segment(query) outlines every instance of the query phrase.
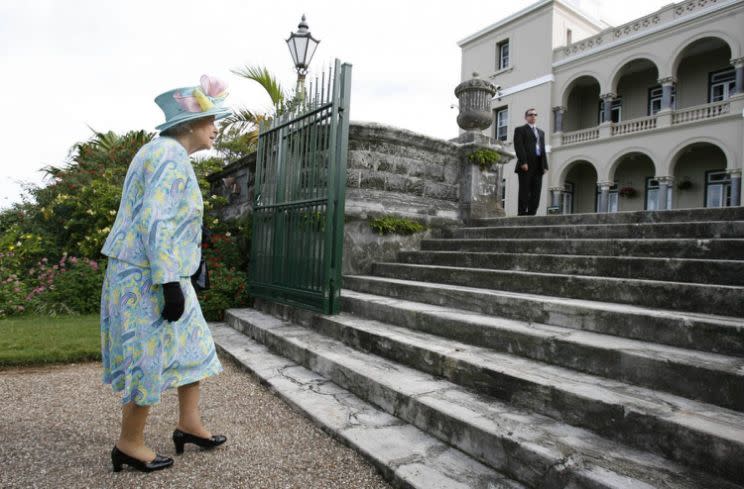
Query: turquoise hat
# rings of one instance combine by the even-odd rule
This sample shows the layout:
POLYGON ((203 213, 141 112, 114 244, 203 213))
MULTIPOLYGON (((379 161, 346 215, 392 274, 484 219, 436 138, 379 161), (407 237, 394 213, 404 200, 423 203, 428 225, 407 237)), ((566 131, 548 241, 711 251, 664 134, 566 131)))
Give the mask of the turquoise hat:
POLYGON ((214 77, 203 75, 200 80, 200 86, 179 88, 162 93, 155 98, 155 102, 164 113, 166 121, 155 128, 159 131, 163 131, 176 125, 189 121, 209 116, 214 116, 216 120, 232 115, 232 111, 222 105, 228 94, 226 83, 214 77))

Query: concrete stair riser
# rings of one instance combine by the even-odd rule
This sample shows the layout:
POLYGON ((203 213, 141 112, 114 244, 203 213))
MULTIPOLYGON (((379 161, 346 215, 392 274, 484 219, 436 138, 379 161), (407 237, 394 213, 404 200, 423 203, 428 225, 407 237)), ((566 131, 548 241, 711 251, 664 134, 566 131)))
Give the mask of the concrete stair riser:
POLYGON ((506 318, 583 330, 697 350, 744 356, 744 320, 717 318, 706 319, 703 315, 688 315, 672 312, 649 311, 644 309, 592 303, 581 301, 493 291, 463 287, 449 287, 432 284, 359 276, 344 276, 344 288, 354 291, 449 307, 506 318))
POLYGON ((703 260, 598 256, 545 255, 482 253, 471 253, 459 251, 444 252, 409 251, 399 253, 398 261, 405 263, 473 268, 482 268, 550 273, 613 277, 728 285, 744 285, 744 260, 703 260))
POLYGON ((693 209, 684 209, 661 211, 639 211, 612 213, 600 213, 560 215, 512 217, 476 220, 474 224, 481 226, 551 225, 601 224, 644 223, 650 223, 708 221, 727 221, 744 220, 744 207, 731 207, 727 208, 693 209))
POLYGON ((613 278, 543 274, 526 272, 413 265, 393 263, 375 263, 373 270, 375 276, 465 286, 475 286, 491 289, 608 302, 637 305, 647 307, 740 317, 744 316, 744 288, 740 287, 613 278))
MULTIPOLYGON (((268 347, 326 377, 364 399, 382 408, 386 411, 449 443, 506 475, 534 487, 609 488, 617 489, 648 486, 625 479, 623 483, 607 485, 605 477, 597 477, 590 471, 585 470, 584 463, 571 463, 554 452, 559 446, 536 444, 515 444, 508 433, 494 433, 480 428, 472 416, 453 416, 451 410, 437 408, 437 398, 443 387, 436 383, 418 387, 415 393, 407 394, 388 387, 388 383, 377 376, 363 375, 339 363, 344 357, 343 352, 329 353, 331 357, 319 355, 301 344, 301 332, 295 329, 259 332, 255 326, 249 324, 241 326, 247 335, 263 337, 268 347), (291 338, 297 334, 297 344, 291 338)), ((621 409, 613 417, 620 421, 611 430, 620 429, 616 436, 627 437, 629 431, 638 431, 648 437, 648 430, 656 430, 655 421, 621 409)), ((535 398, 538 403, 565 402, 569 400, 545 392, 541 393, 531 389, 526 391, 516 384, 511 387, 516 388, 509 404, 518 405, 528 404, 533 410, 535 401, 525 402, 535 398)), ((692 439, 687 443, 683 443, 675 448, 688 455, 692 450, 709 450, 721 455, 730 456, 729 448, 716 443, 699 444, 709 440, 692 439)), ((584 417, 588 414, 603 417, 605 413, 587 406, 578 416, 584 417)), ((737 464, 725 470, 735 470, 734 476, 744 478, 737 464)), ((719 466, 707 464, 708 470, 719 471, 719 466)), ((727 487, 726 483, 718 482, 716 487, 727 487)), ((678 487, 673 484, 662 487, 678 487)), ((284 315, 293 316, 285 311, 284 315)))
MULTIPOLYGON (((744 412, 744 372, 744 361, 722 359, 720 364, 713 363, 718 358, 707 361, 685 351, 654 354, 654 349, 643 350, 643 344, 633 344, 625 347, 613 346, 611 338, 604 337, 597 338, 594 343, 573 339, 568 331, 538 329, 506 324, 499 328, 448 316, 443 317, 435 312, 427 313, 344 296, 344 310, 358 316, 396 325, 473 345, 519 356, 587 373, 659 390, 744 412), (606 345, 599 346, 606 339, 606 345)), ((424 365, 410 365, 423 370, 424 365)))
POLYGON ((633 238, 637 239, 688 238, 708 239, 715 238, 744 238, 744 221, 723 221, 721 222, 696 222, 645 224, 580 225, 562 226, 553 225, 545 226, 515 226, 473 227, 461 228, 454 231, 454 238, 483 239, 509 238, 534 239, 554 239, 558 238, 573 239, 590 239, 633 238))
POLYGON ((334 438, 356 450, 373 463, 393 487, 408 489, 430 489, 434 486, 449 489, 528 489, 524 485, 509 479, 458 450, 391 415, 378 409, 318 374, 270 352, 267 348, 227 325, 212 323, 210 327, 218 350, 234 360, 238 366, 256 376, 260 382, 334 438))
POLYGON ((421 241, 423 251, 457 251, 544 254, 589 255, 641 257, 740 260, 744 258, 744 239, 648 239, 644 240, 630 239, 545 239, 541 240, 523 239, 434 239, 421 241))

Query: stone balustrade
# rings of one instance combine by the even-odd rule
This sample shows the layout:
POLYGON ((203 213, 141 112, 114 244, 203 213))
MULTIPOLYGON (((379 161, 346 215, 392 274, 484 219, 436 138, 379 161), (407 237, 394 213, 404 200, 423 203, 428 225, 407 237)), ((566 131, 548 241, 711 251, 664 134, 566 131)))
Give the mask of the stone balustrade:
POLYGON ((675 111, 672 118, 672 124, 680 124, 716 118, 730 113, 730 103, 727 101, 723 101, 697 106, 675 111))
POLYGON ((596 126, 595 128, 585 129, 580 130, 571 132, 563 133, 561 140, 563 145, 572 144, 598 139, 599 137, 599 130, 596 126))
POLYGON ((641 132, 657 128, 657 120, 656 116, 651 116, 649 117, 640 118, 627 121, 612 124, 611 136, 641 132))

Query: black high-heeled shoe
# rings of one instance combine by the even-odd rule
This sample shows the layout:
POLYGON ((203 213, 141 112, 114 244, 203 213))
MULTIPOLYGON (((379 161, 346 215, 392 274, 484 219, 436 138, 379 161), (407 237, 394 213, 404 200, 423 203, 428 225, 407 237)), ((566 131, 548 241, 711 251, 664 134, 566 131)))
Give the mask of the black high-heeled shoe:
POLYGON ((184 451, 184 447, 185 443, 193 443, 202 448, 209 449, 216 447, 226 442, 226 437, 222 435, 214 435, 210 438, 203 438, 182 431, 176 428, 173 433, 173 440, 175 445, 176 453, 181 455, 184 451))
POLYGON ((174 461, 172 458, 158 455, 150 462, 144 462, 126 454, 114 446, 111 453, 111 458, 114 472, 120 472, 124 463, 131 467, 143 472, 150 472, 167 468, 173 465, 174 461))

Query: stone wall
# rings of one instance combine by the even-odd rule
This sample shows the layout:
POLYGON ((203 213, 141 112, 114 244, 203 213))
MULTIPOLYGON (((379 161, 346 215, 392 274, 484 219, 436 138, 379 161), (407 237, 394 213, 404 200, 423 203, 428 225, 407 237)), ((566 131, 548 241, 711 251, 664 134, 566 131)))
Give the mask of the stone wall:
MULTIPOLYGON (((497 167, 482 170, 467 160, 467 153, 481 147, 492 147, 503 154, 502 163, 508 162, 510 155, 498 146, 489 146, 490 140, 467 134, 456 141, 446 141, 375 123, 352 122, 349 129, 343 270, 345 274, 370 273, 373 261, 393 261, 398 251, 416 249, 423 238, 442 235, 449 228, 463 224, 473 218, 503 216, 498 196, 500 179, 497 167), (412 236, 376 235, 368 225, 368 219, 391 215, 417 221, 427 226, 427 231, 412 236)), ((229 204, 220 210, 221 217, 226 219, 238 217, 252 210, 256 156, 253 154, 208 177, 212 185, 212 193, 228 198, 229 204)))

